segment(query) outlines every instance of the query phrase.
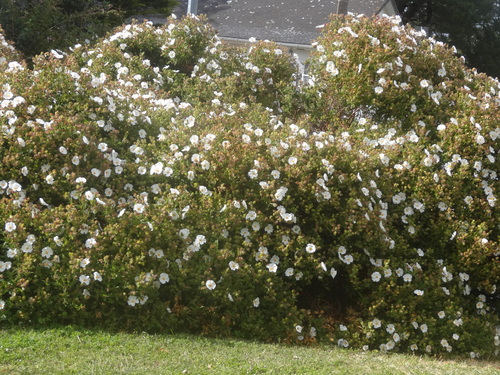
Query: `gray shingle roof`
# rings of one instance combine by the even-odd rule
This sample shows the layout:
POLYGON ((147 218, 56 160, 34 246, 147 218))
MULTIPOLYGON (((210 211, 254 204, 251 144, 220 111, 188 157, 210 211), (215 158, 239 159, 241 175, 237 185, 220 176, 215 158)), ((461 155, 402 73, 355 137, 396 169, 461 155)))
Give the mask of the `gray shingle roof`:
MULTIPOLYGON (((339 0, 199 0, 198 7, 198 14, 206 14, 210 22, 219 32, 219 36, 243 39, 254 37, 259 40, 267 39, 282 43, 303 44, 309 44, 318 37, 320 30, 316 27, 328 22, 329 15, 337 12, 339 0)), ((349 12, 371 16, 377 14, 382 7, 388 0, 349 0, 348 5, 349 12)), ((178 16, 186 14, 188 0, 182 0, 181 4, 174 13, 178 16)))

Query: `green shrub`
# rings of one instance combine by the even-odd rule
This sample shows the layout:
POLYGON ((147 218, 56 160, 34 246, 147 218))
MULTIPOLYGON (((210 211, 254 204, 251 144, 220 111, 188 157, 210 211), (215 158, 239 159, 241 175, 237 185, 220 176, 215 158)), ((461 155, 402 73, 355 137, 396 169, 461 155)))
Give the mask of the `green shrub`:
POLYGON ((0 23, 3 27, 8 38, 12 40, 20 51, 30 60, 38 54, 54 49, 65 50, 76 43, 80 43, 100 37, 113 28, 123 23, 127 17, 145 13, 170 15, 177 2, 170 0, 112 0, 108 1, 88 0, 46 0, 42 1, 34 0, 2 0, 0 16, 0 23))
POLYGON ((16 62, 20 65, 22 58, 19 52, 15 48, 10 41, 6 40, 3 29, 0 26, 0 65, 4 71, 9 68, 8 63, 10 62, 14 66, 16 62))
POLYGON ((449 48, 386 20, 355 17, 333 18, 321 37, 311 63, 311 82, 295 89, 295 66, 276 44, 259 42, 244 50, 225 46, 203 21, 190 17, 156 28, 147 23, 123 26, 91 46, 76 46, 68 57, 55 52, 39 56, 30 71, 23 64, 0 75, 3 99, 0 159, 0 246, 0 320, 5 324, 67 322, 131 330, 182 331, 292 342, 334 341, 338 346, 435 354, 464 353, 474 356, 498 354, 499 224, 496 201, 498 192, 499 82, 467 70, 449 48))

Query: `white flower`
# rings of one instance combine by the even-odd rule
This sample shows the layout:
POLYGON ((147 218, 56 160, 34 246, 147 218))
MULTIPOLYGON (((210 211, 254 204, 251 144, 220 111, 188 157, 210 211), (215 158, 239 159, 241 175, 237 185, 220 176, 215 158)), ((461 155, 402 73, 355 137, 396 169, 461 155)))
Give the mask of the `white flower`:
POLYGON ((246 218, 248 220, 255 220, 257 216, 256 212, 252 210, 247 213, 246 218))
POLYGON ((87 179, 83 177, 77 177, 75 180, 76 183, 84 183, 82 184, 86 183, 87 179))
POLYGON ((2 300, 0 300, 0 310, 4 309, 5 307, 5 302, 2 300))
POLYGON ((237 262, 231 261, 230 260, 229 265, 230 269, 234 271, 238 269, 239 269, 239 264, 237 262))
POLYGON ((403 281, 407 282, 411 282, 412 280, 412 275, 407 273, 408 274, 404 274, 403 277, 403 281))
POLYGON ((453 322, 453 324, 457 326, 458 327, 462 325, 463 323, 463 321, 460 317, 459 319, 455 319, 453 322))
POLYGON ((201 166, 203 170, 209 170, 210 168, 210 162, 206 160, 204 160, 201 162, 201 166))
POLYGON ((150 175, 159 174, 161 174, 163 170, 163 164, 162 162, 158 162, 151 166, 150 171, 150 175))
POLYGON ((292 156, 292 158, 291 156, 288 160, 288 162, 290 165, 294 165, 296 164, 298 160, 297 158, 292 156))
POLYGON ((89 258, 84 258, 84 259, 80 261, 80 266, 81 268, 85 268, 89 263, 90 265, 90 261, 89 258))
POLYGON ((189 236, 190 232, 190 230, 186 228, 179 230, 179 236, 184 239, 185 239, 189 236))
POLYGON ((381 278, 381 274, 378 272, 373 272, 371 276, 372 280, 375 282, 379 282, 381 278))
POLYGON ((252 179, 256 179, 254 178, 258 177, 258 171, 256 169, 252 169, 248 172, 248 176, 252 179))
POLYGON ((193 243, 196 246, 200 246, 206 243, 206 237, 203 235, 197 235, 193 243))
POLYGON ((412 207, 408 206, 404 208, 404 214, 410 216, 414 214, 414 211, 412 207))
POLYGON ((347 264, 351 264, 354 260, 353 256, 351 255, 346 255, 343 260, 344 263, 347 264))
POLYGON ((94 280, 97 281, 102 282, 102 277, 100 273, 96 271, 96 272, 93 273, 94 280))
POLYGON ((337 69, 332 61, 328 61, 326 65, 326 70, 327 72, 332 74, 333 76, 337 76, 339 73, 338 67, 337 69))
POLYGON ((7 232, 11 232, 15 230, 16 230, 17 226, 14 222, 10 221, 9 221, 5 223, 5 229, 7 232))
POLYGON ((310 243, 306 246, 306 252, 311 253, 311 254, 315 252, 316 250, 316 246, 314 244, 310 243))
POLYGON ((292 268, 287 268, 287 270, 285 272, 285 276, 289 277, 293 276, 294 272, 294 269, 292 268))
POLYGON ((342 338, 338 340, 338 346, 347 348, 349 345, 348 341, 344 339, 343 340, 342 338))
POLYGON ((380 94, 384 91, 382 87, 378 86, 374 88, 374 90, 376 94, 380 94))
POLYGON ((212 280, 207 280, 205 284, 208 289, 211 290, 215 289, 216 285, 216 283, 212 280))
POLYGON ((269 184, 267 182, 263 181, 259 182, 259 184, 260 185, 262 189, 267 189, 269 188, 269 184))
POLYGON ((332 267, 330 270, 330 274, 333 279, 336 277, 337 273, 336 269, 332 267))
POLYGON ((140 203, 135 203, 137 204, 134 204, 133 208, 135 212, 139 213, 143 213, 145 208, 145 206, 144 205, 140 203))
POLYGON ((441 67, 438 71, 438 76, 443 77, 446 75, 446 67, 445 69, 443 62, 441 66, 441 67))
POLYGON ((275 263, 269 263, 269 264, 265 266, 268 268, 269 272, 276 273, 278 268, 277 264, 275 263))
POLYGON ((135 296, 132 295, 128 297, 128 302, 127 300, 128 305, 133 306, 135 306, 138 302, 139 304, 139 299, 135 296))
POLYGON ((388 166, 390 160, 386 155, 382 153, 382 154, 379 155, 381 161, 384 165, 388 166))
POLYGON ((0 261, 0 272, 5 272, 3 271, 8 270, 12 267, 12 263, 9 261, 6 262, 0 261))
POLYGON ((159 282, 162 284, 168 283, 169 281, 169 275, 166 273, 161 273, 159 276, 159 282))
POLYGON ((284 197, 286 194, 288 190, 289 189, 285 187, 280 187, 276 192, 275 194, 275 198, 279 201, 281 201, 284 197))
POLYGON ((373 328, 377 329, 381 327, 381 321, 379 319, 375 318, 371 323, 372 323, 373 328))
POLYGON ((260 298, 258 297, 254 299, 253 301, 253 305, 256 309, 260 304, 260 298))
POLYGON ((43 248, 42 248, 41 252, 41 256, 46 258, 50 258, 53 254, 53 250, 49 247, 48 246, 43 248))
POLYGON ((445 211, 448 207, 444 202, 440 202, 438 205, 439 210, 441 211, 445 211))
POLYGON ((255 256, 256 261, 268 260, 267 259, 269 254, 267 248, 263 246, 261 246, 256 253, 255 256))
MULTIPOLYGON (((167 166, 167 167, 164 168, 163 173, 166 177, 170 177, 173 173, 173 169, 172 168, 167 166)), ((188 171, 188 175, 189 177, 189 173, 188 171)))
POLYGON ((184 121, 184 125, 187 127, 192 128, 195 124, 195 118, 192 116, 188 116, 184 121))
POLYGON ((4 181, 1 182, 3 182, 0 187, 0 188, 5 189, 8 187, 6 186, 10 187, 8 188, 13 191, 19 192, 23 189, 21 185, 15 181, 9 181, 9 184, 7 185, 8 184, 4 181))
POLYGON ((21 250, 25 253, 31 253, 33 251, 33 247, 31 243, 27 242, 26 242, 22 245, 21 250))
POLYGON ((271 173, 272 177, 275 179, 279 179, 280 177, 280 172, 277 170, 273 170, 271 173))
POLYGON ((416 289, 415 291, 414 289, 414 294, 418 296, 422 296, 424 295, 424 291, 422 290, 416 289))
POLYGON ((424 212, 425 210, 425 205, 422 203, 418 201, 415 201, 413 205, 413 207, 417 210, 421 212, 424 212))
POLYGON ((89 285, 91 280, 89 276, 87 275, 80 275, 79 280, 81 284, 85 285, 89 285))

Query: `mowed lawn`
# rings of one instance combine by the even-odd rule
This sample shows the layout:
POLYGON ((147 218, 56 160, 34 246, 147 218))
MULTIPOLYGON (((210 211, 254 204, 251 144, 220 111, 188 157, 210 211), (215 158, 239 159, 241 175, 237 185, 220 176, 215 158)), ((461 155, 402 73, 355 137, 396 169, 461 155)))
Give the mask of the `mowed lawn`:
POLYGON ((185 335, 159 335, 114 333, 67 327, 54 329, 40 330, 15 328, 0 330, 0 374, 351 374, 355 375, 364 374, 396 375, 409 374, 465 374, 500 374, 500 362, 476 360, 441 360, 411 355, 387 354, 340 349, 333 346, 319 345, 311 347, 268 344, 237 340, 217 339, 185 335))

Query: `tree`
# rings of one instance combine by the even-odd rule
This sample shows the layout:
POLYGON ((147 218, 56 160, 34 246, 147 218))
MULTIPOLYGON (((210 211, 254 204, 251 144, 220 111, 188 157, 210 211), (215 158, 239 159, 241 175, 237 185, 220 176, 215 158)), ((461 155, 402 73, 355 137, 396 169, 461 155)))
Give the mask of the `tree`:
POLYGON ((112 4, 115 9, 118 9, 124 12, 126 16, 132 15, 145 11, 149 13, 153 12, 157 13, 170 14, 172 10, 173 6, 177 5, 177 1, 173 0, 110 0, 109 3, 112 4))
POLYGON ((128 15, 141 12, 145 9, 152 12, 160 12, 166 15, 170 14, 172 8, 176 4, 174 0, 153 0, 135 1, 113 0, 109 1, 87 0, 1 0, 0 5, 0 22, 8 39, 13 41, 16 47, 29 59, 42 52, 54 49, 64 49, 84 40, 103 35, 112 28, 121 24, 128 15))
POLYGON ((500 76, 500 69, 497 63, 500 53, 500 0, 396 0, 404 22, 417 26, 425 27, 430 33, 440 40, 455 46, 466 58, 468 65, 492 76, 500 76))

